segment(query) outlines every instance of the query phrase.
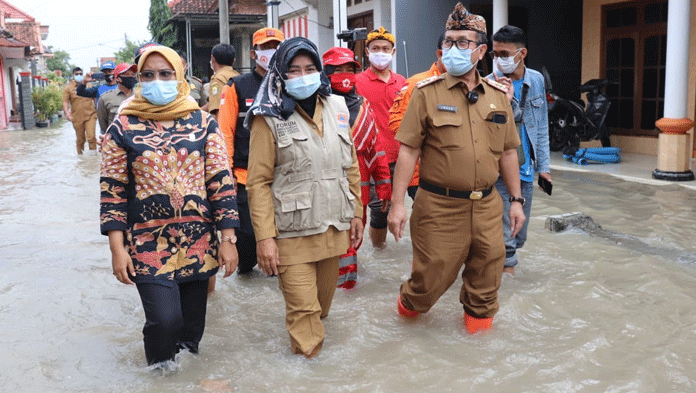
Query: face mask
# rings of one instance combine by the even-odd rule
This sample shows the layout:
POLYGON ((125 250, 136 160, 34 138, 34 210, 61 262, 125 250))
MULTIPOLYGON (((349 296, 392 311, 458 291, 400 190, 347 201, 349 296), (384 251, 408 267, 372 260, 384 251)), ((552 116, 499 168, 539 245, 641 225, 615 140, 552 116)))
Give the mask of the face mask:
POLYGON ((331 85, 332 89, 342 93, 349 93, 355 85, 356 81, 356 75, 353 73, 337 73, 330 75, 331 85))
POLYGON ((84 79, 84 75, 76 75, 75 74, 74 79, 77 83, 81 83, 84 79))
POLYGON ((383 70, 387 68, 389 64, 392 60, 392 53, 374 52, 369 52, 369 60, 372 65, 379 70, 383 70))
POLYGON ((514 60, 517 54, 521 50, 518 50, 513 56, 505 57, 497 57, 495 62, 498 69, 504 74, 512 74, 516 69, 519 65, 520 61, 515 62, 514 60))
POLYGON ((256 60, 256 64, 257 64, 264 69, 267 71, 270 60, 275 52, 276 52, 276 49, 269 49, 267 50, 256 50, 255 52, 257 57, 256 60))
POLYGON ((449 49, 443 49, 442 61, 450 74, 454 76, 460 76, 469 72, 476 64, 471 62, 471 56, 474 50, 468 49, 462 50, 453 47, 449 49))
POLYGON ((108 74, 110 75, 104 75, 105 82, 109 84, 113 81, 114 77, 112 74, 108 74))
POLYGON ((175 100, 178 95, 178 80, 167 81, 153 80, 155 81, 141 83, 142 91, 141 93, 144 98, 154 105, 165 105, 170 103, 175 100))
POLYGON ((120 77, 121 81, 120 83, 126 88, 130 90, 134 89, 133 88, 137 83, 137 78, 132 76, 122 76, 120 77))
POLYGON ((321 72, 314 72, 314 73, 291 79, 285 80, 285 88, 287 93, 292 97, 299 100, 303 100, 309 97, 317 91, 321 84, 321 72))

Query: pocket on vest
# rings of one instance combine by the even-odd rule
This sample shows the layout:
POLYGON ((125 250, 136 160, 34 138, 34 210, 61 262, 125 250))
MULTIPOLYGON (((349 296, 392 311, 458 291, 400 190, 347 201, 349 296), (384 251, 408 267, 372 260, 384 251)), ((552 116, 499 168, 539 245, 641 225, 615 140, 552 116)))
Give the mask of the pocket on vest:
POLYGON ((355 211, 355 199, 354 195, 350 191, 350 187, 347 179, 342 177, 339 181, 340 187, 342 191, 343 196, 341 199, 341 215, 338 219, 343 222, 348 222, 354 217, 355 211))
POLYGON ((320 226, 320 218, 319 213, 316 208, 312 208, 313 197, 315 192, 316 184, 289 192, 274 191, 274 195, 276 204, 275 213, 276 224, 279 231, 281 232, 298 231, 316 228, 320 226))

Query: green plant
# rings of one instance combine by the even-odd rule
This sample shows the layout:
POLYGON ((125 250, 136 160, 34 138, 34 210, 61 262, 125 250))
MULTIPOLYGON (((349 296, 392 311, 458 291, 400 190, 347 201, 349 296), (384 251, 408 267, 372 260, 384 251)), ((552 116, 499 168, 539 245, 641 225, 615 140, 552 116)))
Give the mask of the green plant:
POLYGON ((46 87, 35 87, 32 91, 32 99, 34 107, 37 112, 38 117, 40 121, 45 121, 49 119, 59 111, 62 105, 62 98, 60 90, 57 86, 52 84, 46 87))

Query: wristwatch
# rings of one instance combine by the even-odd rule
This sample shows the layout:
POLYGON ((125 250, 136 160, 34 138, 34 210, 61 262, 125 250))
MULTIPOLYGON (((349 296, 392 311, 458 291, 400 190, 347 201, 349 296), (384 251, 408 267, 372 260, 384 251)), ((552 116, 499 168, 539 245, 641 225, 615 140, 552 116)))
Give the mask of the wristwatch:
POLYGON ((231 236, 222 236, 221 238, 221 242, 229 241, 230 243, 235 244, 237 240, 236 234, 231 236))
POLYGON ((522 197, 515 197, 511 196, 509 199, 510 204, 511 203, 514 202, 518 202, 523 206, 525 202, 525 199, 522 197))

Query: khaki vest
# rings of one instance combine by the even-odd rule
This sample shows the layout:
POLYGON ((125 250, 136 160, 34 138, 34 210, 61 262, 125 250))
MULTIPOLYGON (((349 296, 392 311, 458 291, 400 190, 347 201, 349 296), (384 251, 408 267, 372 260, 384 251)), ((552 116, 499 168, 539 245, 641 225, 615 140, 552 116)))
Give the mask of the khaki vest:
POLYGON ((330 225, 340 230, 350 230, 350 221, 354 217, 356 204, 348 183, 347 174, 353 162, 352 156, 353 142, 350 133, 348 109, 342 97, 332 95, 321 99, 323 103, 323 137, 319 136, 302 116, 295 111, 286 121, 270 117, 264 117, 275 136, 276 144, 276 163, 273 183, 271 187, 274 201, 275 219, 280 238, 298 237, 324 233, 330 225))

